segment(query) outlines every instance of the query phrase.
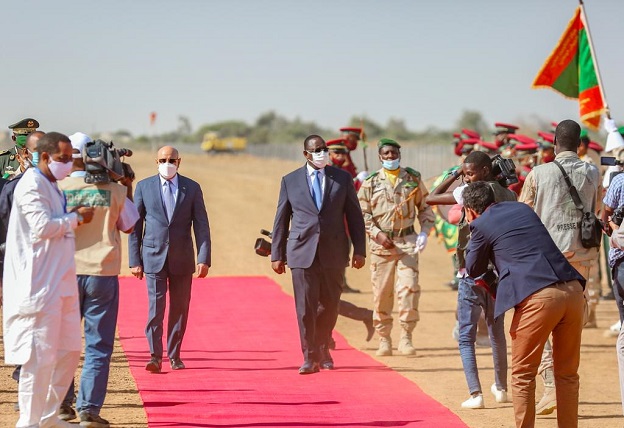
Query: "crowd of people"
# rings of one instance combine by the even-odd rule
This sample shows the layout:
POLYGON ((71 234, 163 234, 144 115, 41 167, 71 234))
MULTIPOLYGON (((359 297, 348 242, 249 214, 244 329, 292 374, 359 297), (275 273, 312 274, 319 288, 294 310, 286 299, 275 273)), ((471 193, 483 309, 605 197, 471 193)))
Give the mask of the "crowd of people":
MULTIPOLYGON (((366 255, 362 236, 367 237, 373 296, 373 325, 379 337, 378 356, 392 356, 394 349, 390 336, 396 296, 401 333, 397 351, 404 356, 416 354, 411 335, 419 319, 418 304, 420 295, 418 254, 424 250, 431 230, 438 221, 431 207, 452 206, 442 221, 456 225, 456 270, 458 295, 456 336, 470 395, 460 406, 469 409, 483 409, 485 402, 476 364, 475 347, 482 324, 494 359, 495 382, 489 390, 497 403, 513 402, 516 427, 533 427, 537 416, 557 412, 558 427, 578 427, 579 364, 582 328, 596 328, 595 309, 601 294, 600 259, 602 237, 585 239, 584 220, 604 216, 605 243, 614 229, 608 261, 612 271, 602 270, 603 277, 613 278, 613 291, 621 314, 624 295, 619 261, 624 260, 624 242, 613 212, 624 205, 624 174, 618 176, 624 162, 624 129, 618 129, 611 118, 604 119, 609 135, 604 153, 615 157, 615 167, 601 168, 599 157, 604 147, 592 141, 576 121, 568 120, 553 124, 552 132, 538 132, 538 140, 517 133, 518 126, 496 122, 493 142, 485 142, 477 132, 467 129, 455 135, 455 152, 460 158, 459 164, 446 171, 430 194, 417 170, 401 165, 401 145, 393 139, 381 138, 377 145, 380 169, 363 176, 353 164, 345 137, 326 142, 319 135, 311 135, 303 142, 305 165, 282 178, 271 248, 272 267, 277 274, 285 273, 286 263, 291 268, 303 357, 300 374, 305 375, 335 368, 328 346, 338 313, 339 291, 352 244, 351 267, 362 268, 366 255), (513 308, 510 389, 507 380, 508 366, 504 314, 513 308), (544 395, 535 402, 536 375, 543 377, 544 395)), ((624 404, 624 333, 620 333, 617 344, 624 404)))
MULTIPOLYGON (((364 322, 369 341, 375 332, 379 338, 376 356, 413 355, 418 351, 411 338, 420 318, 419 254, 425 250, 432 230, 438 231, 439 207, 449 206, 443 221, 456 227, 455 272, 458 293, 456 336, 469 394, 460 407, 480 410, 486 406, 474 351, 481 335, 492 349, 495 379, 489 390, 497 403, 513 402, 516 427, 534 427, 536 415, 557 412, 558 426, 577 427, 581 329, 596 327, 595 309, 601 294, 600 242, 589 242, 583 237, 582 219, 598 215, 603 219, 609 269, 601 272, 612 281, 621 324, 624 317, 624 235, 616 218, 624 200, 624 131, 606 118, 608 137, 604 152, 615 157, 614 167, 602 168, 596 158, 603 148, 590 140, 575 120, 564 120, 535 139, 519 134, 517 126, 496 122, 495 141, 486 143, 474 130, 463 129, 454 142, 459 163, 445 172, 430 193, 418 171, 401 163, 401 143, 384 137, 376 143, 379 169, 359 172, 350 154, 365 137, 362 128, 342 127, 342 138, 326 141, 319 135, 309 135, 303 142, 304 165, 282 178, 272 235, 271 268, 281 275, 290 267, 303 362, 297 373, 305 375, 334 369, 332 332, 339 314, 364 322), (372 310, 341 300, 342 293, 359 292, 346 283, 346 267, 363 268, 368 257, 373 291, 372 310), (513 307, 510 386, 504 316, 513 307), (391 338, 395 303, 401 332, 396 348, 391 338), (545 394, 535 402, 535 377, 542 375, 545 394)), ((128 163, 118 170, 91 158, 87 149, 102 148, 103 142, 78 131, 71 135, 40 131, 38 121, 28 118, 11 125, 15 146, 0 154, 0 251, 3 257, 2 276, 5 363, 17 366, 13 376, 18 382, 18 428, 71 426, 68 421, 79 418, 81 426, 98 428, 111 426, 100 414, 105 400, 118 311, 121 258, 121 233, 128 234, 130 269, 138 280, 145 278, 149 305, 145 332, 150 356, 144 369, 160 374, 165 353, 172 371, 183 370, 182 345, 187 323, 193 276, 206 277, 211 264, 210 226, 200 184, 178 173, 182 158, 173 146, 160 147, 155 163, 158 172, 133 186, 134 175, 128 163), (76 396, 74 378, 82 348, 84 361, 76 396), (163 347, 164 318, 167 294, 169 298, 166 343, 163 347)), ((617 347, 624 407, 624 334, 620 328, 617 347)))

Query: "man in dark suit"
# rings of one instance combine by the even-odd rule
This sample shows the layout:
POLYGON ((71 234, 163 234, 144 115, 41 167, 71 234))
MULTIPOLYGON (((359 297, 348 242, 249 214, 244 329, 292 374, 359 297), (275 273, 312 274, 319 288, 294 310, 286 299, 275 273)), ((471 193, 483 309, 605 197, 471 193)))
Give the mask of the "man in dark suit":
POLYGON ((467 219, 470 223, 471 237, 466 253, 466 265, 468 274, 472 277, 477 277, 485 273, 490 260, 494 263, 499 275, 494 317, 498 317, 511 308, 515 308, 510 333, 512 340, 512 393, 516 427, 533 427, 535 422, 535 380, 545 342, 551 332, 553 336, 553 353, 558 412, 557 419, 559 427, 574 428, 578 426, 578 403, 580 347, 584 308, 583 290, 586 281, 570 264, 558 248, 538 216, 528 205, 516 202, 503 202, 495 204, 492 190, 488 184, 479 182, 470 184, 464 191, 463 196, 467 219))
POLYGON ((200 278, 207 276, 211 261, 210 229, 202 192, 198 183, 177 173, 181 160, 175 147, 165 146, 158 150, 157 162, 159 174, 140 181, 136 187, 134 201, 141 217, 129 238, 129 260, 132 274, 141 280, 146 275, 149 300, 149 310, 146 334, 150 346, 151 358, 145 369, 156 374, 161 371, 163 349, 162 338, 167 289, 169 290, 169 314, 167 326, 167 353, 173 370, 185 369, 185 365, 180 358, 180 350, 187 323, 193 272, 200 278), (197 250, 197 264, 196 266, 191 235, 191 224, 193 229, 197 250))
POLYGON ((272 269, 279 274, 284 274, 286 261, 291 269, 298 322, 304 362, 299 371, 300 375, 318 372, 320 368, 333 369, 334 365, 328 347, 331 334, 336 322, 345 266, 349 264, 349 233, 354 249, 351 266, 358 269, 364 266, 366 250, 364 222, 351 176, 343 170, 327 165, 329 161, 328 151, 325 141, 318 134, 305 138, 303 154, 307 164, 283 177, 273 229, 272 242, 272 269))

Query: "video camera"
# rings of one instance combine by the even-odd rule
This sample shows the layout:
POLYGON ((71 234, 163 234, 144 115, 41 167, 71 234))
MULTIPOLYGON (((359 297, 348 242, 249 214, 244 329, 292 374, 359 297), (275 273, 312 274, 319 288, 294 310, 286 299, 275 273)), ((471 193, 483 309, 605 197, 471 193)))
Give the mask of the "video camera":
MULTIPOLYGON (((254 247, 256 254, 264 257, 268 257, 271 253, 271 243, 263 238, 261 237, 256 240, 254 247)), ((260 229, 260 233, 272 239, 272 233, 264 229, 260 229)))
POLYGON ((619 208, 615 209, 611 216, 611 221, 617 225, 620 226, 622 222, 624 219, 624 207, 617 207, 619 208))
POLYGON ((504 158, 502 156, 497 154, 492 159, 492 173, 495 178, 502 186, 506 187, 519 182, 516 172, 516 167, 512 159, 504 158))
POLYGON ((118 181, 125 177, 128 169, 121 160, 122 157, 128 157, 132 156, 132 151, 128 149, 122 148, 118 149, 114 147, 113 142, 107 142, 99 139, 85 144, 83 155, 83 159, 85 164, 85 183, 108 183, 111 181, 118 181))
POLYGON ((601 160, 601 165, 612 166, 624 166, 624 162, 621 161, 614 157, 604 157, 604 156, 600 158, 601 160))

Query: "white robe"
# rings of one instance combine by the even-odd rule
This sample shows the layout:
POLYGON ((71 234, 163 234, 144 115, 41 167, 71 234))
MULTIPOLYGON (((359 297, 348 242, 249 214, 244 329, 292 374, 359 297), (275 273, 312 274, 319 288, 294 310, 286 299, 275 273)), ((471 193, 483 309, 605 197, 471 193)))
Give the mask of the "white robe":
MULTIPOLYGON (((77 225, 77 214, 65 214, 65 199, 55 183, 51 183, 37 168, 31 168, 26 171, 15 189, 8 229, 3 281, 4 296, 3 315, 5 364, 25 364, 32 354, 35 335, 35 321, 45 314, 52 314, 56 311, 59 318, 62 298, 71 297, 78 306, 78 291, 74 260, 75 242, 73 230, 77 225)), ((52 347, 72 351, 81 351, 80 320, 77 316, 75 326, 73 320, 59 335, 52 347)))

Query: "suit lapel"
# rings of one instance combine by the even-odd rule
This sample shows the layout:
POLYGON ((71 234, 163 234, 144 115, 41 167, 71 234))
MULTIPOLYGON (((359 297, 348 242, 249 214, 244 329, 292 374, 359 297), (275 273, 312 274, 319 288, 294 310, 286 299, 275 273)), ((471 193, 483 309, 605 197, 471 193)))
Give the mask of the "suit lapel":
POLYGON ((178 173, 178 190, 176 202, 174 210, 171 221, 175 218, 176 214, 184 199, 186 195, 187 189, 187 182, 186 178, 181 176, 178 173))
POLYGON ((160 206, 162 210, 161 213, 163 218, 167 221, 167 215, 165 206, 163 198, 163 194, 161 186, 160 175, 156 175, 153 179, 152 183, 150 187, 152 192, 156 195, 156 200, 160 202, 160 206))
POLYGON ((307 194, 307 198, 305 198, 314 210, 315 209, 318 211, 317 207, 316 209, 316 204, 310 190, 310 183, 308 175, 307 167, 307 163, 300 169, 300 173, 301 177, 299 181, 303 181, 305 192, 307 194))
POLYGON ((321 207, 321 211, 324 208, 326 200, 328 200, 328 195, 329 195, 334 182, 334 176, 333 171, 330 167, 326 167, 324 168, 325 172, 325 184, 323 194, 323 199, 321 207))

